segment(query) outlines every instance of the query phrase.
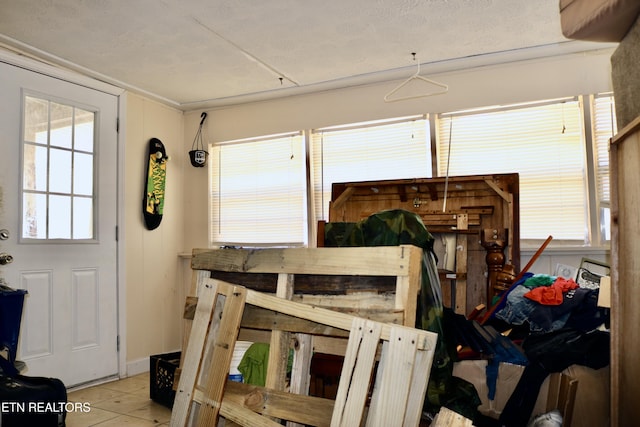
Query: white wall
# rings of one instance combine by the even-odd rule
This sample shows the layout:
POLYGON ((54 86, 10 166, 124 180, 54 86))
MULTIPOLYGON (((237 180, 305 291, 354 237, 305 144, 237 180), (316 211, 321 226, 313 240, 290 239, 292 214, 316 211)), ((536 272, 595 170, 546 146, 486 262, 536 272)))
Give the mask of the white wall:
MULTIPOLYGON (((448 94, 386 104, 382 98, 401 81, 368 85, 272 100, 218 108, 208 110, 205 132, 209 137, 208 142, 222 141, 371 120, 425 113, 447 112, 471 108, 557 98, 577 95, 612 91, 610 59, 613 49, 608 49, 478 68, 428 76, 433 79, 450 85, 448 94)), ((184 250, 189 253, 192 247, 207 247, 207 174, 205 169, 187 168, 185 175, 185 207, 190 220, 185 229, 184 250)), ((580 263, 581 253, 553 252, 550 245, 531 271, 542 273, 552 273, 557 263, 580 263)), ((184 150, 188 151, 195 135, 202 110, 185 113, 184 150)), ((523 250, 522 265, 526 264, 536 248, 523 250)), ((589 253, 590 258, 601 259, 605 256, 604 250, 589 253)))
POLYGON ((126 293, 126 350, 127 370, 130 375, 149 369, 148 355, 177 351, 181 348, 182 326, 182 312, 184 305, 181 266, 178 255, 183 245, 183 229, 185 222, 185 212, 183 208, 184 168, 185 156, 183 147, 183 112, 133 94, 127 94, 125 122, 125 162, 124 227, 126 282, 124 289, 126 293), (142 213, 142 205, 146 169, 147 143, 153 137, 159 138, 165 145, 168 154, 165 208, 161 225, 157 229, 149 231, 145 228, 142 213))

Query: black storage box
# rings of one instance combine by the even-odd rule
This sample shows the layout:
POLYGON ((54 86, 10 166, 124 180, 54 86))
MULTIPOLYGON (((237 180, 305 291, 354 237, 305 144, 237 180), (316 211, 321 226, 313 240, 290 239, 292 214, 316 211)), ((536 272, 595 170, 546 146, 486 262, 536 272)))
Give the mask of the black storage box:
POLYGON ((180 362, 181 352, 168 353, 150 356, 150 399, 171 409, 175 400, 174 380, 174 376, 180 362))

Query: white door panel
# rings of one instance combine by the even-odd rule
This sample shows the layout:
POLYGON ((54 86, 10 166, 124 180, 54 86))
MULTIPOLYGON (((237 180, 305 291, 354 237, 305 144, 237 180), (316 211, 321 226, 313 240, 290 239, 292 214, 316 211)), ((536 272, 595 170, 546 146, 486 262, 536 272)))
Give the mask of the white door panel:
MULTIPOLYGON (((117 196, 117 97, 0 62, 0 145, 2 152, 0 163, 0 228, 9 230, 10 238, 0 242, 0 250, 13 255, 13 262, 0 268, 0 276, 12 287, 27 290, 21 327, 18 359, 27 363, 26 375, 57 377, 70 386, 118 374, 117 331, 117 244, 116 240, 117 196), (29 234, 29 225, 22 231, 21 224, 28 224, 32 217, 22 213, 23 199, 22 191, 24 174, 22 170, 23 160, 32 154, 23 154, 23 97, 49 100, 63 106, 70 105, 93 113, 95 146, 88 155, 79 143, 80 152, 67 151, 50 148, 50 163, 46 163, 51 195, 36 194, 48 203, 38 207, 38 216, 32 216, 41 231, 48 226, 48 233, 29 234), (82 228, 79 239, 61 239, 55 224, 57 215, 69 224, 62 233, 82 228), (80 196, 59 194, 55 182, 59 179, 63 187, 73 180, 80 196), (95 168, 88 179, 73 179, 81 169, 81 160, 95 168), (96 211, 88 221, 74 217, 74 206, 84 206, 89 212, 96 211), (70 172, 67 160, 72 157, 78 166, 70 172), (55 205, 54 198, 64 203, 55 205)), ((54 122, 51 112, 50 124, 54 122)))

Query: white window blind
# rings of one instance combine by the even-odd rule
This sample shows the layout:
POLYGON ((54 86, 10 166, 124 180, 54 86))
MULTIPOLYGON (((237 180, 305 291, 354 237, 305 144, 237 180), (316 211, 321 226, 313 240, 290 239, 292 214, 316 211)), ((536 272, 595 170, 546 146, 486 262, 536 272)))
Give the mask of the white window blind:
POLYGON ((258 139, 217 144, 210 146, 209 170, 211 195, 210 199, 211 241, 214 246, 225 245, 264 246, 279 245, 286 246, 303 245, 306 240, 306 221, 305 208, 306 180, 303 138, 300 133, 258 139))
POLYGON ((595 168, 594 175, 595 174, 597 195, 596 195, 598 226, 597 235, 602 243, 609 241, 611 237, 610 216, 610 183, 609 146, 610 138, 614 136, 617 132, 617 124, 616 120, 614 99, 612 95, 608 94, 606 95, 598 95, 594 97, 592 106, 593 116, 592 122, 593 132, 595 168))
POLYGON ((385 122, 373 122, 316 130, 312 132, 313 193, 316 219, 328 219, 329 202, 331 198, 332 183, 376 180, 432 177, 429 123, 425 116, 418 117, 403 118, 385 122))
POLYGON ((520 218, 522 239, 543 239, 550 235, 556 240, 585 240, 587 235, 586 184, 583 124, 580 104, 576 99, 526 107, 520 106, 493 111, 444 115, 438 118, 437 146, 438 150, 438 175, 445 176, 519 172, 520 190, 520 218))
POLYGON ((609 141, 617 132, 614 102, 612 95, 603 95, 594 97, 593 106, 593 130, 596 154, 596 168, 595 172, 597 184, 598 196, 598 200, 608 206, 610 199, 609 174, 609 141))

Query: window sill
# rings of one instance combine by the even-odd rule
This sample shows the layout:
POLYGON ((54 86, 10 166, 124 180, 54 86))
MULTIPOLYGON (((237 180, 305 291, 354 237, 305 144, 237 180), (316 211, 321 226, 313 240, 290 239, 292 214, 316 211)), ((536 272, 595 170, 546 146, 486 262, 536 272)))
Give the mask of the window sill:
MULTIPOLYGON (((559 255, 582 255, 586 254, 601 255, 610 255, 610 246, 579 246, 575 245, 565 246, 555 246, 549 245, 543 252, 544 255, 548 255, 552 254, 559 255)), ((526 245, 522 245, 520 249, 521 256, 529 256, 534 254, 539 248, 539 246, 526 245)))

